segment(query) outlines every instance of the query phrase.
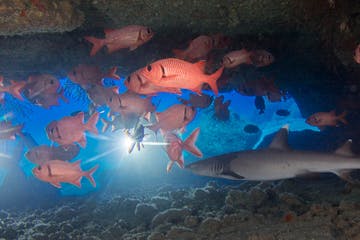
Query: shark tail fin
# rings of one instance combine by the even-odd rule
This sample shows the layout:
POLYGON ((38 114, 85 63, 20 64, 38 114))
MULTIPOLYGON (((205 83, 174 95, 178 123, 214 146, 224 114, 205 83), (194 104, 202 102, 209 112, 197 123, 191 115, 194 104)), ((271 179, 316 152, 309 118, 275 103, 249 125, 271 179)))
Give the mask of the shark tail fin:
POLYGON ((202 153, 195 145, 195 143, 199 134, 200 130, 200 128, 196 128, 191 134, 184 142, 184 149, 196 156, 200 158, 204 155, 202 153))

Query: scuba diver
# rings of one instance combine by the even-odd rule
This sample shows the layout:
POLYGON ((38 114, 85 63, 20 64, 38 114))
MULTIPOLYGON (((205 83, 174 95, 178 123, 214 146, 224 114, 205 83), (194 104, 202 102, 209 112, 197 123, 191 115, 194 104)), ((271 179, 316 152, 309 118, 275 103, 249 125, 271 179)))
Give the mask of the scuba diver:
POLYGON ((129 129, 124 130, 125 133, 132 141, 131 145, 129 146, 128 153, 130 154, 133 150, 136 144, 138 151, 140 151, 140 147, 141 145, 144 149, 144 144, 143 146, 142 142, 144 138, 147 134, 144 133, 144 127, 140 122, 140 118, 135 125, 134 129, 132 134, 131 134, 129 129))

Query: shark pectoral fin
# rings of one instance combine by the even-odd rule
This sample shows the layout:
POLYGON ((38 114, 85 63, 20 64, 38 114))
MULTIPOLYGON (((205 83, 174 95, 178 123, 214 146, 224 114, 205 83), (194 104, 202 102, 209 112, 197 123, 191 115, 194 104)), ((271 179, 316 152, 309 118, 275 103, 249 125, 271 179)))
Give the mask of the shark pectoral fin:
POLYGON ((219 175, 225 178, 236 180, 243 180, 244 178, 244 177, 230 170, 225 170, 219 175))
POLYGON ((354 170, 340 170, 333 172, 340 177, 340 178, 349 183, 353 185, 360 185, 360 180, 355 179, 351 176, 351 172, 354 170))

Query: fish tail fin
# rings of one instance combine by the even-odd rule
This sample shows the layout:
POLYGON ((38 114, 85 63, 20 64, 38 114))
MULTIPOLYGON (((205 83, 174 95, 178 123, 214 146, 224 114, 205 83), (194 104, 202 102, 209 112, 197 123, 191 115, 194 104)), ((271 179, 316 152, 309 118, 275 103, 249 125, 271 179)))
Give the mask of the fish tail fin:
POLYGON ((210 87, 216 96, 218 95, 218 92, 217 81, 220 77, 223 72, 224 68, 223 65, 221 68, 216 71, 216 72, 209 76, 207 82, 210 86, 210 87))
POLYGON ((95 166, 89 170, 85 172, 85 177, 89 180, 93 187, 96 187, 96 183, 92 175, 93 175, 94 172, 98 169, 99 165, 97 165, 95 166))
POLYGON ((196 141, 198 137, 200 130, 200 128, 196 128, 184 142, 184 149, 196 156, 200 158, 203 156, 202 152, 199 150, 195 144, 196 141))
POLYGON ((104 40, 89 36, 87 36, 83 38, 93 44, 92 51, 91 49, 90 56, 94 56, 104 45, 104 40))
POLYGON ((116 74, 117 70, 117 69, 116 65, 115 67, 113 67, 110 69, 108 75, 107 73, 107 77, 112 78, 118 80, 120 79, 120 76, 116 74))
POLYGON ((111 122, 103 118, 101 118, 101 122, 103 123, 102 131, 101 132, 103 133, 107 131, 111 124, 111 122))
POLYGON ((173 49, 172 51, 176 58, 181 59, 185 59, 185 54, 183 50, 177 49, 173 49))
POLYGON ((345 111, 340 115, 338 116, 338 120, 344 124, 348 124, 348 122, 345 117, 346 117, 347 113, 347 111, 345 111))
POLYGON ((183 169, 184 167, 184 159, 182 155, 176 162, 179 167, 183 169))
POLYGON ((97 131, 96 125, 98 121, 99 117, 99 113, 97 112, 96 112, 92 115, 91 116, 88 121, 85 125, 86 130, 87 130, 95 134, 98 134, 98 129, 97 131))
POLYGON ((169 161, 166 168, 167 173, 169 173, 174 163, 174 161, 169 161))

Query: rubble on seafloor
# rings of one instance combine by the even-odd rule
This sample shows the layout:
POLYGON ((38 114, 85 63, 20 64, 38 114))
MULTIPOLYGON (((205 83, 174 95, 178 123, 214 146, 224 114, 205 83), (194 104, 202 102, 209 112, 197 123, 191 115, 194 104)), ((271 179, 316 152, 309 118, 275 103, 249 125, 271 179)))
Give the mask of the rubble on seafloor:
POLYGON ((272 183, 257 183, 243 182, 237 185, 220 185, 216 182, 212 181, 202 188, 170 189, 164 188, 154 191, 154 196, 142 198, 140 193, 138 198, 119 196, 104 200, 89 200, 73 201, 66 204, 48 209, 34 209, 23 212, 7 210, 0 210, 0 239, 86 239, 90 240, 107 239, 138 239, 149 240, 180 239, 235 239, 258 240, 289 239, 360 239, 360 210, 359 206, 360 190, 354 187, 350 192, 343 181, 333 178, 327 178, 319 180, 289 180, 272 183))

